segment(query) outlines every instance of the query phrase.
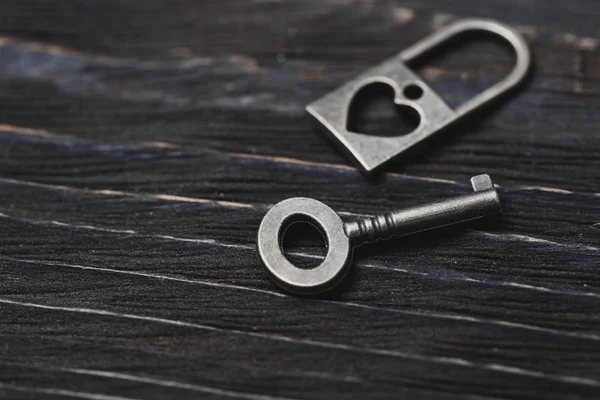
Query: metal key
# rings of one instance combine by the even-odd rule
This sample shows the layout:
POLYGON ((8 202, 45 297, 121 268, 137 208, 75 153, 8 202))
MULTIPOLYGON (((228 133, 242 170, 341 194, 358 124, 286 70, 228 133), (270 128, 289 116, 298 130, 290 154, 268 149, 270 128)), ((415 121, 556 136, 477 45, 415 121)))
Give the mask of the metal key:
POLYGON ((269 210, 263 219, 258 230, 257 245, 260 258, 274 282, 284 290, 295 294, 306 295, 316 295, 332 289, 340 283, 348 271, 351 264, 354 247, 381 239, 410 234, 499 213, 502 209, 499 197, 488 175, 479 175, 470 179, 474 192, 454 198, 362 219, 358 221, 344 223, 338 214, 325 204, 311 198, 293 198, 282 201, 269 210), (327 254, 321 264, 312 269, 304 269, 294 266, 284 255, 281 242, 286 229, 293 223, 298 221, 303 221, 313 224, 324 235, 328 247, 327 254))

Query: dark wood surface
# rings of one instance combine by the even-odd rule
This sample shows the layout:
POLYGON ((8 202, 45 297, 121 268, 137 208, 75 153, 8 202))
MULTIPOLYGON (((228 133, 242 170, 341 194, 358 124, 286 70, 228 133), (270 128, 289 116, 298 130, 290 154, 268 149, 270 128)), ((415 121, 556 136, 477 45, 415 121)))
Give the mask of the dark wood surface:
MULTIPOLYGON (((593 0, 384 1, 82 0, 2 0, 0 14, 0 397, 13 399, 78 397, 88 399, 237 398, 250 399, 413 398, 600 398, 600 4, 593 0), (368 182, 314 125, 303 106, 369 67, 459 17, 492 17, 517 27, 531 43, 537 63, 530 85, 504 103, 447 133, 417 155, 390 166, 387 173, 368 182), (488 172, 497 184, 506 209, 502 216, 359 248, 352 276, 338 292, 318 300, 285 296, 270 284, 257 259, 254 244, 257 226, 270 204, 299 195, 320 199, 343 213, 369 214, 466 193, 470 176, 488 172)), ((513 62, 497 43, 471 42, 419 67, 420 74, 454 106, 503 77, 513 62)), ((364 109, 363 127, 383 131, 393 118, 386 108, 364 109)), ((301 252, 312 255, 312 242, 303 242, 301 252)))

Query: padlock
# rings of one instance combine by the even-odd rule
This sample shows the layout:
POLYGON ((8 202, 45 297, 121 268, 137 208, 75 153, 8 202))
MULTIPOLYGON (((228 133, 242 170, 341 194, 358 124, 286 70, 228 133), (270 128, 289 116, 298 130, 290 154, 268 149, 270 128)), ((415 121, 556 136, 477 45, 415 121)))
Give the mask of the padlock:
POLYGON ((307 111, 315 117, 341 148, 363 172, 370 173, 431 136, 441 131, 489 103, 516 88, 525 81, 531 67, 531 56, 529 48, 523 37, 514 29, 496 21, 479 19, 466 19, 454 23, 442 29, 391 58, 372 68, 306 107, 307 111), (516 54, 516 65, 507 77, 458 107, 453 109, 417 75, 407 67, 407 63, 426 55, 449 40, 465 33, 478 31, 490 33, 504 39, 513 47, 516 54), (373 83, 382 83, 391 86, 395 93, 394 101, 397 105, 411 107, 418 112, 420 119, 418 127, 407 135, 392 137, 377 137, 349 131, 347 125, 350 106, 355 96, 360 90, 373 83))

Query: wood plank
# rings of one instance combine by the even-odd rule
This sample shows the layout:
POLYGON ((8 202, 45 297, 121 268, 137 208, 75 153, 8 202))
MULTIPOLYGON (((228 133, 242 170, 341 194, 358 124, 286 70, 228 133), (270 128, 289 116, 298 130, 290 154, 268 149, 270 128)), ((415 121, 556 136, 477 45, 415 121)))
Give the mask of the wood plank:
MULTIPOLYGON (((572 292, 533 290, 524 285, 508 285, 499 294, 494 286, 468 280, 439 268, 424 275, 407 275, 385 268, 385 263, 379 268, 368 267, 359 262, 352 284, 337 296, 342 303, 318 303, 308 302, 308 306, 329 307, 337 305, 332 312, 343 315, 345 309, 339 310, 347 301, 350 312, 364 310, 365 316, 348 318, 348 323, 353 324, 357 319, 366 322, 375 317, 375 311, 379 310, 384 321, 373 322, 374 327, 387 325, 383 322, 391 316, 411 319, 411 323, 399 322, 412 334, 419 325, 413 319, 426 321, 426 329, 430 329, 429 323, 437 321, 444 326, 448 324, 453 336, 457 336, 462 328, 470 332, 473 325, 478 326, 479 336, 488 327, 494 335, 499 330, 516 330, 517 339, 530 333, 537 340, 537 335, 548 334, 566 340, 589 341, 593 347, 597 339, 598 320, 589 317, 589 311, 598 308, 598 296, 572 292), (571 318, 570 331, 555 330, 566 322, 565 318, 571 318), (385 299, 375 296, 380 290, 388 293, 385 299), (549 310, 555 310, 556 320, 550 318, 549 310), (479 304, 477 309, 472 308, 471 304, 479 304), (531 304, 537 309, 531 313, 531 304)), ((265 282, 264 275, 258 263, 248 265, 246 256, 251 249, 229 247, 219 255, 221 266, 210 268, 197 268, 207 263, 202 261, 203 257, 215 257, 215 252, 209 250, 216 245, 173 241, 156 238, 123 237, 108 233, 84 233, 67 236, 45 234, 41 237, 55 237, 66 245, 48 244, 51 249, 72 246, 73 250, 55 256, 61 263, 33 259, 16 270, 37 271, 45 263, 47 269, 76 277, 81 271, 110 276, 117 280, 137 282, 141 277, 144 281, 173 277, 164 284, 180 282, 196 294, 183 294, 187 302, 192 302, 193 296, 209 295, 213 291, 232 291, 232 302, 237 293, 250 304, 225 307, 243 316, 257 314, 241 311, 244 307, 274 308, 262 318, 267 318, 263 330, 273 325, 272 317, 282 329, 285 317, 274 315, 283 308, 277 303, 282 297, 265 282), (143 258, 123 255, 118 243, 130 243, 129 248, 139 248, 143 258), (89 235, 96 237, 93 250, 83 248, 89 235), (257 300, 249 301, 252 296, 263 298, 272 306, 261 306, 257 300), (154 246, 140 242, 155 242, 156 254, 147 250, 154 246), (170 252, 179 254, 176 264, 170 252), (104 249, 99 255, 95 248, 104 249)), ((289 313, 293 321, 301 317, 298 313, 306 312, 308 320, 301 324, 315 337, 316 331, 323 329, 329 333, 324 321, 334 321, 342 336, 353 329, 342 329, 343 323, 332 317, 323 321, 311 319, 314 312, 302 306, 303 299, 292 301, 291 306, 295 311, 289 313)), ((26 247, 7 244, 3 246, 17 258, 29 253, 26 247)), ((368 335, 365 343, 373 346, 382 340, 381 335, 368 335)), ((19 238, 18 242, 38 247, 34 238, 19 238)), ((35 225, 30 227, 33 232, 49 230, 35 225)), ((441 332, 440 342, 447 341, 447 332, 441 332)), ((170 299, 182 290, 170 290, 170 299)), ((55 278, 60 282, 73 282, 72 279, 55 278)), ((474 351, 478 354, 482 344, 476 343, 474 351)), ((298 334, 293 322, 288 329, 298 334)), ((86 301, 97 301, 87 293, 86 301)), ((137 296, 127 289, 125 296, 137 296)), ((86 285, 89 279, 82 279, 79 284, 86 285)), ((79 292, 77 288, 70 288, 69 293, 79 292)), ((561 341, 558 349, 564 349, 565 344, 561 341)), ((39 293, 33 287, 28 293, 39 293)), ((325 315, 326 311, 321 309, 317 314, 325 315)), ((218 315, 224 316, 227 311, 221 310, 218 315)), ((260 329, 252 322, 253 331, 260 329)), ((533 344, 521 345, 529 349, 533 344)), ((61 231, 60 226, 51 229, 61 231)), ((72 298, 69 294, 60 298, 72 298)), ((5 275, 10 277, 10 268, 5 275)))
MULTIPOLYGON (((401 208, 468 192, 468 176, 463 177, 463 182, 445 181, 423 177, 413 177, 395 174, 386 176, 377 184, 378 196, 372 196, 374 186, 365 185, 363 177, 356 170, 308 164, 294 161, 235 154, 225 154, 197 150, 187 152, 177 149, 91 145, 74 141, 38 140, 38 136, 10 135, 0 137, 10 149, 10 153, 0 161, 0 174, 9 179, 100 190, 124 190, 129 193, 140 192, 237 203, 228 208, 256 208, 262 212, 271 204, 289 197, 298 196, 316 197, 341 212, 368 214, 389 211, 390 207, 401 208), (254 172, 250 181, 247 175, 248 167, 254 172), (323 193, 323 187, 335 189, 323 193), (408 182, 411 186, 410 192, 405 189, 408 182), (273 177, 273 169, 277 169, 277 177, 273 177), (273 186, 274 178, 279 183, 273 186), (54 158, 46 157, 50 152, 54 158)), ((528 235, 536 238, 563 242, 565 238, 576 238, 576 244, 597 247, 600 242, 594 220, 590 221, 588 215, 597 215, 600 202, 596 193, 579 193, 563 192, 555 188, 501 185, 500 191, 505 207, 505 214, 493 224, 486 224, 486 230, 493 232, 509 232, 513 235, 528 235), (549 216, 548 209, 556 211, 549 216)), ((221 217, 216 223, 227 225, 230 236, 247 224, 221 217)), ((244 232, 246 241, 252 241, 261 214, 256 214, 255 223, 244 232)), ((113 219, 116 226, 131 218, 120 211, 118 219, 113 219)), ((55 196, 66 189, 51 190, 55 196)), ((193 202, 187 208, 193 210, 193 202)))
MULTIPOLYGON (((0 7, 0 223, 0 398, 81 398, 85 399, 224 398, 258 399, 367 398, 597 398, 600 391, 600 281, 598 274, 600 247, 600 138, 597 134, 600 105, 600 35, 597 22, 600 12, 594 1, 491 0, 486 2, 433 0, 427 2, 310 0, 301 2, 154 0, 51 1, 5 0, 0 7), (531 44, 537 62, 532 80, 523 91, 444 135, 419 154, 389 166, 388 173, 367 181, 313 124, 303 107, 358 73, 456 19, 465 17, 497 18, 516 27, 531 44), (319 198, 350 219, 466 193, 470 175, 490 172, 505 205, 504 215, 358 248, 353 273, 338 291, 312 300, 287 296, 270 284, 256 256, 254 242, 259 221, 271 204, 293 195, 319 198)), ((511 57, 496 42, 469 42, 414 68, 453 106, 501 79, 511 68, 511 57)), ((375 101, 368 110, 366 129, 377 131, 395 123, 393 109, 375 101)), ((317 260, 316 241, 297 242, 294 258, 317 260)))
MULTIPOLYGON (((30 313, 42 307, 47 318, 60 318, 63 313, 77 313, 108 320, 117 319, 130 320, 187 330, 200 331, 186 341, 187 352, 194 355, 194 336, 199 350, 218 352, 236 346, 258 350, 261 346, 250 346, 247 341, 275 341, 286 347, 291 346, 298 349, 279 350, 277 363, 286 363, 293 359, 295 365, 302 366, 302 348, 318 347, 321 352, 330 352, 330 358, 347 357, 347 353, 361 353, 361 363, 371 358, 369 374, 373 384, 384 390, 385 381, 389 383, 399 380, 419 380, 426 364, 429 376, 435 376, 437 369, 442 376, 447 374, 449 365, 464 377, 464 373, 493 377, 494 374, 507 374, 516 379, 531 379, 532 373, 511 368, 461 361, 462 359, 444 356, 412 354, 408 349, 421 348, 418 344, 399 341, 404 330, 413 332, 421 325, 413 318, 389 318, 369 310, 348 307, 340 316, 340 308, 332 309, 330 303, 303 302, 303 312, 299 313, 297 305, 301 300, 288 297, 268 298, 261 294, 250 295, 246 293, 241 299, 231 295, 227 297, 232 304, 215 304, 214 299, 224 300, 223 296, 217 295, 218 289, 204 288, 200 290, 191 285, 165 282, 158 286, 136 278, 112 277, 92 271, 70 271, 50 266, 45 274, 44 267, 28 265, 25 272, 22 265, 14 267, 3 265, 3 273, 10 283, 3 288, 9 292, 2 300, 9 311, 15 305, 17 313, 24 306, 30 313), (350 344, 346 335, 350 330, 344 328, 342 324, 354 325, 356 321, 363 321, 372 327, 388 334, 381 335, 352 336, 350 344), (43 278, 40 283, 44 288, 43 294, 29 284, 25 290, 16 278, 24 273, 43 278), (372 346, 387 336, 385 350, 379 351, 372 346), (303 329, 298 329, 298 317, 307 319, 303 329), (70 285, 69 292, 61 295, 62 289, 66 282, 70 285), (325 324, 331 321, 338 329, 329 329, 325 324), (322 318, 318 322, 313 317, 316 311, 322 318), (128 313, 135 303, 136 314, 128 313), (303 339, 308 332, 311 336, 310 340, 303 339), (390 363, 400 364, 390 370, 390 363), (184 300, 187 306, 175 305, 184 300), (276 311, 268 306, 275 304, 276 311), (219 309, 216 315, 212 307, 219 309), (377 368, 378 374, 371 375, 377 368)), ((543 374, 539 375, 540 384, 571 391, 585 390, 598 384, 593 380, 543 374)), ((193 373, 186 368, 165 368, 161 362, 162 376, 169 376, 170 370, 179 377, 186 371, 188 381, 193 373)), ((139 337, 127 323, 127 336, 135 340, 139 337)), ((98 321, 94 317, 94 322, 88 331, 98 334, 98 321)), ((110 332, 118 332, 118 325, 111 320, 110 332)), ((79 317, 77 332, 86 332, 79 317)), ((428 332, 440 332, 428 323, 428 332)), ((456 333, 462 323, 448 329, 456 333)), ((79 352, 65 352, 65 357, 71 357, 79 352)), ((94 362, 85 356, 79 363, 94 362)), ((491 393, 494 389, 488 387, 480 394, 491 393)), ((71 327, 63 324, 67 336, 71 327)), ((144 343, 147 349, 149 337, 145 336, 144 343)), ((265 361, 268 365, 274 362, 272 357, 265 361)), ((579 350, 583 344, 579 341, 575 345, 579 350)), ((355 364, 352 370, 359 371, 360 367, 355 364)), ((515 339, 528 337, 521 333, 515 339)), ((314 353, 308 352, 309 363, 314 353)), ((333 365, 345 365, 334 361, 333 365)), ((576 363, 582 362, 578 356, 576 363)), ((229 380, 228 385, 235 384, 229 380)))

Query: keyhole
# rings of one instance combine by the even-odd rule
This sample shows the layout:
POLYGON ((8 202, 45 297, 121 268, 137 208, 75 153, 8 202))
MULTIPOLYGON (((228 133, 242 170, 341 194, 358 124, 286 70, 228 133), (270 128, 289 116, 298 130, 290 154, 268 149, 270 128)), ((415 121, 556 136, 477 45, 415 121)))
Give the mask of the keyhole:
MULTIPOLYGON (((376 82, 368 85, 357 92, 349 108, 347 124, 347 129, 351 132, 383 137, 395 137, 412 133, 420 124, 420 116, 417 110, 410 106, 394 104, 395 91, 390 85, 376 82)), ((422 89, 414 83, 406 87, 403 94, 409 99, 414 100, 422 96, 422 89)))
POLYGON ((302 269, 312 269, 318 267, 323 261, 327 254, 328 244, 325 236, 319 227, 319 224, 311 218, 304 216, 299 216, 293 218, 289 221, 280 238, 280 244, 283 253, 288 260, 295 266, 302 269))

